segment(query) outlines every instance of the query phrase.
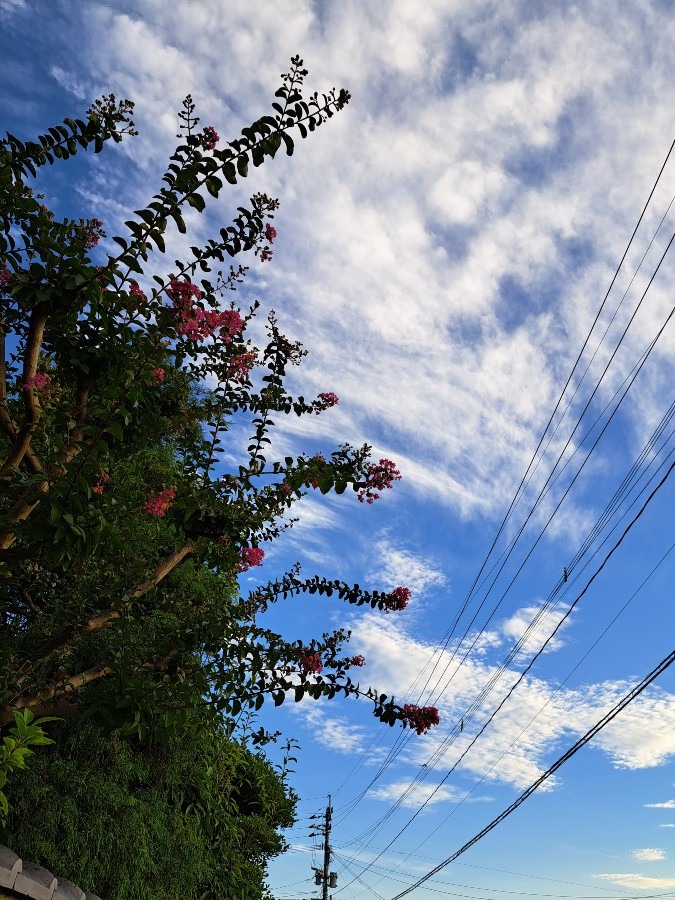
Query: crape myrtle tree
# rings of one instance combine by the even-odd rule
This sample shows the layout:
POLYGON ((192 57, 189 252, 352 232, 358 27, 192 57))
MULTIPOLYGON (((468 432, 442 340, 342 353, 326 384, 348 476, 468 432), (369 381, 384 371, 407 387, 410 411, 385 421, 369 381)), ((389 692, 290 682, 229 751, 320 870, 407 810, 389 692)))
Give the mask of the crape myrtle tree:
POLYGON ((183 214, 187 205, 202 213, 207 203, 281 150, 293 154, 293 132, 305 137, 348 104, 345 90, 304 97, 302 60, 296 57, 277 91, 272 111, 224 145, 212 126, 200 129, 190 96, 183 104, 180 141, 148 207, 137 211, 99 266, 91 254, 104 233, 100 219, 58 219, 26 182, 42 167, 133 134, 132 103, 109 96, 95 102, 84 121, 69 119, 28 143, 9 135, 0 143, 0 586, 2 605, 0 726, 12 725, 27 710, 38 716, 94 716, 141 738, 182 728, 201 704, 226 723, 261 707, 268 697, 280 705, 290 691, 296 697, 366 696, 379 720, 424 731, 439 720, 435 709, 401 705, 370 688, 364 691, 349 673, 364 662, 343 652, 348 636, 342 629, 310 640, 290 640, 264 627, 264 611, 273 603, 306 592, 387 611, 401 610, 409 600, 408 588, 372 592, 321 576, 303 577, 297 568, 245 595, 238 590, 237 575, 263 563, 264 546, 289 525, 289 510, 310 491, 355 492, 357 501, 372 503, 401 476, 391 460, 372 461, 369 447, 340 446, 331 453, 272 459, 270 434, 281 415, 319 415, 339 401, 329 391, 312 400, 291 396, 284 384, 287 367, 300 363, 304 350, 281 333, 273 312, 267 317, 266 344, 258 349, 246 335, 257 306, 242 310, 230 299, 248 270, 230 261, 243 253, 267 264, 277 232, 272 224, 278 203, 260 192, 204 247, 190 246, 190 256, 146 281, 152 253, 164 252, 167 229, 186 230, 183 214), (237 467, 224 465, 239 451, 230 435, 247 423, 250 436, 237 467))

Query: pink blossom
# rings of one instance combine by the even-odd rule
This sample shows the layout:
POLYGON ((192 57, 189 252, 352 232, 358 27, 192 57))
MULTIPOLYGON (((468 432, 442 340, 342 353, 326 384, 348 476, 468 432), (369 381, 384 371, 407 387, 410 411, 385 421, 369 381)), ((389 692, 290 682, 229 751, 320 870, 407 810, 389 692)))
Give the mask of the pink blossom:
POLYGON ((261 262, 263 262, 271 260, 273 255, 272 251, 265 247, 260 253, 259 258, 261 262))
POLYGON ((437 707, 421 707, 410 704, 405 704, 403 708, 403 717, 402 719, 404 727, 408 726, 416 731, 418 735, 428 732, 430 728, 439 724, 440 720, 437 707))
POLYGON ((41 373, 37 373, 25 381, 23 388, 25 390, 29 390, 33 388, 41 390, 47 386, 51 380, 49 375, 41 373))
POLYGON ((163 518, 171 506, 171 502, 175 499, 176 493, 174 488, 169 488, 162 491, 155 497, 150 498, 145 505, 146 514, 158 517, 163 518))
POLYGON ((142 301, 146 301, 147 300, 146 296, 136 281, 131 281, 129 291, 130 295, 137 298, 142 301))
POLYGON ((243 328, 243 321, 239 313, 234 310, 226 310, 222 312, 211 310, 206 311, 195 305, 193 298, 200 299, 201 291, 197 286, 189 282, 172 279, 168 293, 172 301, 177 317, 177 328, 180 334, 194 341, 202 340, 213 335, 220 328, 220 336, 224 343, 231 343, 233 336, 239 333, 243 328))
POLYGON ((241 353, 232 357, 229 361, 228 375, 235 381, 242 381, 246 378, 253 366, 256 358, 254 353, 241 353))
POLYGON ((332 392, 323 392, 318 394, 317 398, 314 402, 314 408, 317 415, 326 410, 338 404, 339 400, 338 396, 332 392))
POLYGON ((110 474, 102 469, 99 473, 96 483, 92 486, 91 491, 99 495, 103 494, 105 485, 110 479, 110 474))
POLYGON ((401 480, 401 476, 400 472, 392 461, 388 459, 381 459, 378 464, 371 464, 367 470, 365 486, 358 491, 358 498, 360 502, 366 501, 367 503, 371 504, 381 496, 373 490, 391 489, 393 481, 401 480))
POLYGON ((252 566, 262 566, 262 561, 264 557, 264 552, 261 548, 251 547, 244 547, 239 550, 240 561, 237 566, 237 570, 239 573, 248 571, 252 566))
POLYGON ((102 230, 103 222, 97 218, 92 218, 89 223, 89 227, 85 232, 85 249, 91 249, 98 244, 100 238, 106 236, 106 233, 102 230))
POLYGON ((213 150, 220 139, 213 126, 206 126, 204 129, 203 139, 205 148, 209 150, 213 150))
POLYGON ((400 611, 406 608, 409 602, 411 595, 410 589, 398 586, 395 590, 391 592, 383 602, 386 611, 400 611))
POLYGON ((155 381, 155 384, 158 385, 162 384, 165 378, 165 371, 162 367, 158 367, 151 370, 151 374, 155 381))
POLYGON ((267 223, 265 227, 265 237, 267 241, 271 244, 277 236, 277 232, 275 228, 271 224, 267 223))
POLYGON ((244 323, 240 315, 236 310, 226 310, 219 314, 220 318, 220 336, 224 343, 228 344, 232 342, 233 337, 240 333, 244 327, 244 323))
POLYGON ((198 299, 201 295, 201 290, 195 285, 188 281, 183 281, 176 279, 172 279, 169 288, 169 292, 174 295, 172 298, 174 302, 177 300, 188 299, 194 295, 198 299))
POLYGON ((349 661, 352 666, 361 667, 365 666, 366 660, 365 662, 365 657, 361 655, 353 656, 349 661))
POLYGON ((323 666, 319 652, 307 652, 301 663, 301 667, 303 675, 312 674, 317 674, 321 673, 323 666))
POLYGON ((13 276, 10 270, 9 270, 4 264, 0 270, 0 288, 6 288, 11 285, 13 280, 13 276))

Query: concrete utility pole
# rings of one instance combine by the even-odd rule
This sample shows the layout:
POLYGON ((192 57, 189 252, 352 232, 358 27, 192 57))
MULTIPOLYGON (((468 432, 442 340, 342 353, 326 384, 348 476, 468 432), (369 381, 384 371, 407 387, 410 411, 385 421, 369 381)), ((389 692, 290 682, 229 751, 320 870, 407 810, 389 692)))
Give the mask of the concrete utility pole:
POLYGON ((328 796, 328 802, 325 814, 324 839, 324 853, 323 876, 323 881, 322 900, 329 900, 329 896, 328 892, 329 886, 330 847, 329 839, 330 835, 332 811, 330 793, 328 796))
POLYGON ((329 898, 329 888, 337 887, 337 872, 329 872, 331 855, 330 844, 330 835, 332 815, 331 797, 328 794, 328 802, 324 817, 315 816, 311 818, 323 818, 324 820, 321 830, 323 837, 323 865, 322 869, 314 868, 315 878, 315 884, 322 885, 322 895, 321 900, 332 900, 332 894, 329 898))

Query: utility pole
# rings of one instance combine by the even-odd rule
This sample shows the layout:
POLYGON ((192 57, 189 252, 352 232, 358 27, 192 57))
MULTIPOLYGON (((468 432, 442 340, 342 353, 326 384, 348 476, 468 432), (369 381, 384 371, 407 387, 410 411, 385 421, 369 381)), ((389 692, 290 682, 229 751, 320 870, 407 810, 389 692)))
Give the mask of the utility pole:
POLYGON ((323 875, 323 885, 322 900, 329 900, 328 890, 329 886, 330 847, 330 835, 332 811, 330 793, 329 795, 325 815, 324 838, 324 852, 323 875))
MULTIPOLYGON (((330 845, 330 835, 332 815, 331 796, 328 794, 328 803, 323 817, 324 821, 321 830, 323 837, 323 865, 322 869, 314 868, 315 878, 315 884, 322 885, 322 895, 321 900, 331 900, 332 894, 329 898, 329 887, 337 887, 337 873, 329 871, 331 854, 330 845)), ((317 816, 315 818, 321 818, 317 816)))

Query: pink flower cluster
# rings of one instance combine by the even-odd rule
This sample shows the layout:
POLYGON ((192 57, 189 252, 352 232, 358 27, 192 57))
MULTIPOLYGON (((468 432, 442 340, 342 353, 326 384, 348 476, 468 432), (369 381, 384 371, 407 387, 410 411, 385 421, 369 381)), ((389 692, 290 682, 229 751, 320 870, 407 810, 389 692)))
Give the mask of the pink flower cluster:
POLYGON ((101 495, 104 491, 105 485, 110 479, 109 473, 103 470, 100 471, 96 484, 92 486, 91 490, 95 493, 101 495))
POLYGON ((353 666, 362 667, 365 665, 365 657, 361 655, 353 656, 349 661, 353 666))
POLYGON ((0 270, 0 288, 6 288, 12 284, 13 276, 9 269, 3 264, 2 268, 0 270))
POLYGON ((264 552, 261 548, 251 547, 245 547, 240 549, 239 553, 240 561, 237 566, 237 571, 241 573, 247 571, 254 566, 262 566, 262 561, 264 557, 264 552))
POLYGON ((384 606, 387 613, 390 611, 402 611, 408 605, 411 595, 410 589, 399 586, 387 596, 384 602, 384 606))
POLYGON ((165 379, 165 370, 160 367, 152 369, 150 373, 154 380, 156 385, 162 384, 165 379))
POLYGON ((256 357, 254 353, 250 352, 246 352, 233 356, 229 361, 228 376, 236 381, 243 381, 248 375, 255 363, 256 357))
POLYGON ((146 301, 146 296, 136 281, 131 281, 129 291, 130 295, 137 298, 142 301, 146 301))
POLYGON ((323 668, 323 666, 319 652, 308 652, 302 660, 301 667, 303 675, 312 674, 320 674, 323 668))
POLYGON ((217 143, 220 139, 213 126, 205 126, 203 135, 204 147, 209 150, 215 149, 217 143))
POLYGON ((156 497, 150 498, 145 505, 146 514, 158 517, 163 518, 170 507, 172 502, 175 498, 177 492, 172 488, 167 488, 159 493, 156 497))
POLYGON ((98 244, 100 238, 106 236, 105 232, 102 230, 103 222, 97 218, 92 218, 89 223, 89 227, 85 233, 85 249, 91 249, 98 244))
POLYGON ((277 236, 277 231, 271 224, 267 223, 265 227, 265 237, 267 241, 271 244, 273 243, 277 236))
POLYGON ((37 373, 26 380, 23 386, 24 390, 36 389, 41 390, 45 388, 50 382, 50 376, 42 373, 37 373))
POLYGON ((366 501, 367 503, 371 504, 381 496, 375 490, 391 489, 393 481, 401 480, 401 476, 400 472, 392 461, 388 459, 381 459, 378 464, 371 464, 367 472, 365 487, 358 491, 358 498, 360 502, 366 501))
POLYGON ((410 704, 405 704, 403 708, 403 727, 408 726, 416 731, 418 735, 428 732, 430 728, 439 724, 440 720, 437 707, 421 707, 410 704))
POLYGON ((339 400, 338 396, 332 392, 323 392, 318 394, 317 399, 313 404, 315 412, 318 416, 322 412, 338 404, 339 400))
POLYGON ((202 295, 199 288, 188 281, 180 281, 174 278, 170 283, 169 295, 172 301, 178 320, 177 326, 180 334, 194 341, 202 340, 213 335, 220 328, 220 337, 226 344, 231 343, 234 336, 241 332, 244 324, 240 314, 234 310, 226 310, 222 312, 217 312, 212 310, 206 311, 195 305, 192 298, 198 298, 202 295))
POLYGON ((261 262, 263 262, 271 260, 273 255, 272 251, 265 247, 260 253, 259 257, 261 262))

